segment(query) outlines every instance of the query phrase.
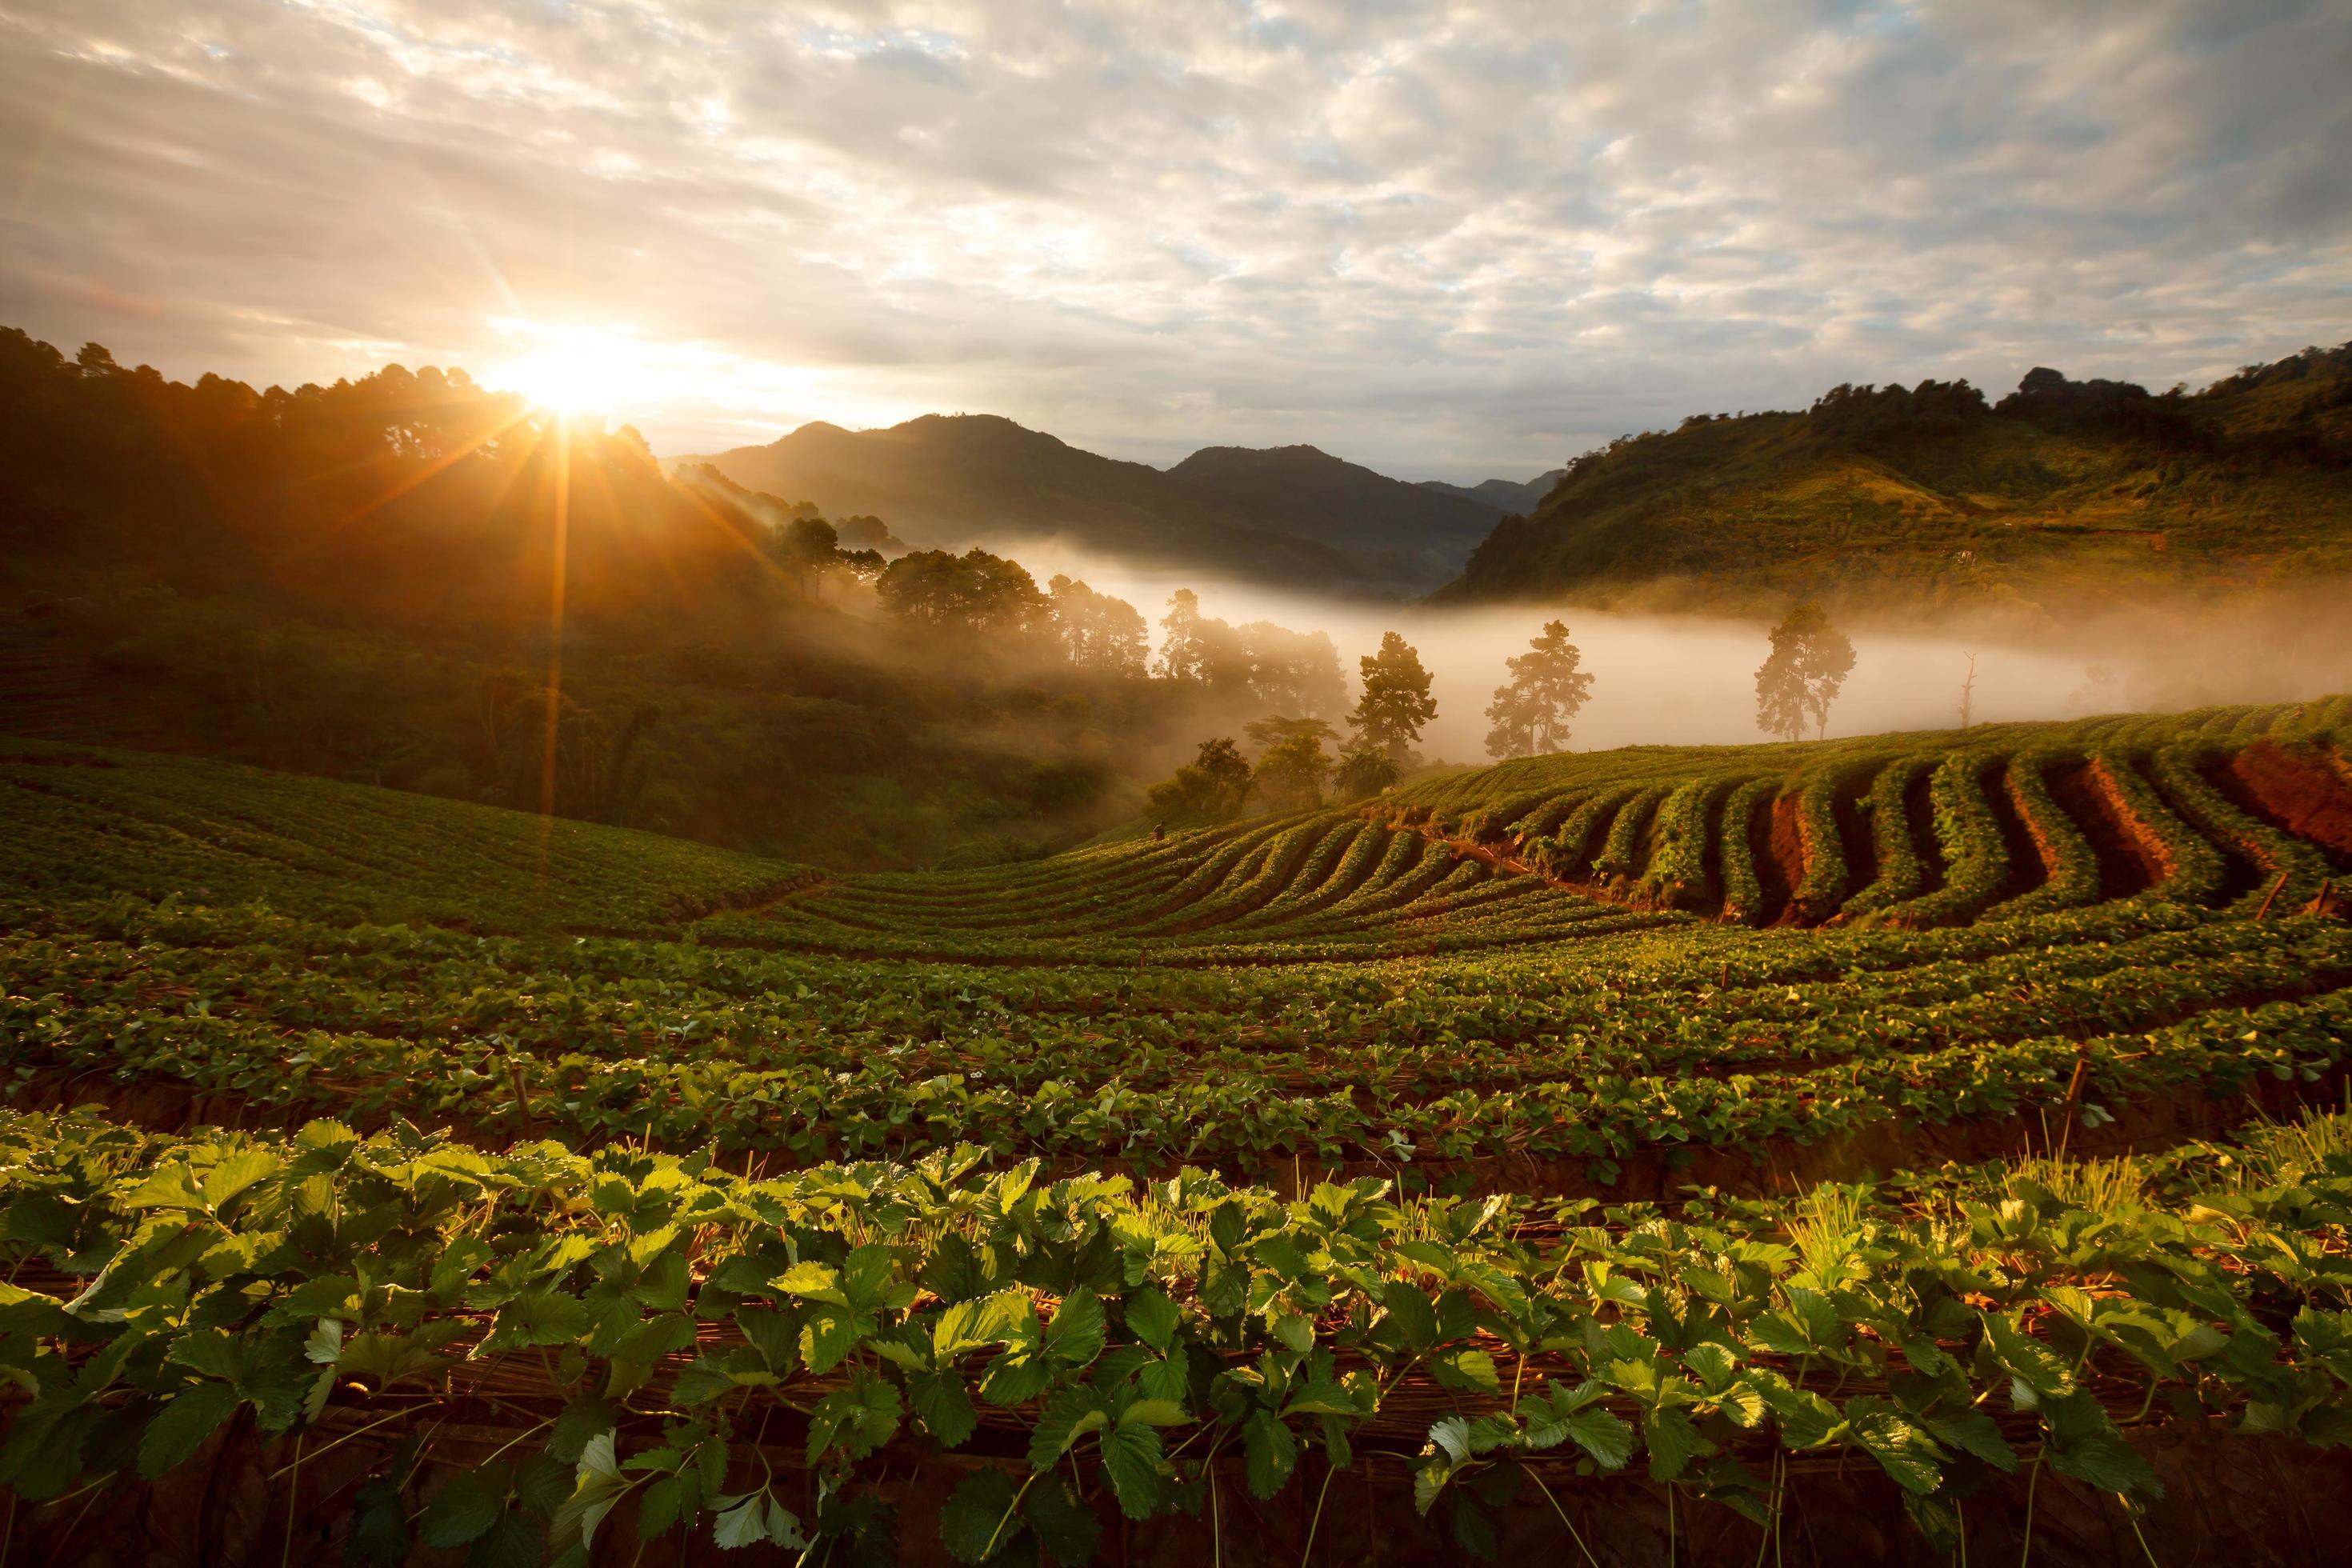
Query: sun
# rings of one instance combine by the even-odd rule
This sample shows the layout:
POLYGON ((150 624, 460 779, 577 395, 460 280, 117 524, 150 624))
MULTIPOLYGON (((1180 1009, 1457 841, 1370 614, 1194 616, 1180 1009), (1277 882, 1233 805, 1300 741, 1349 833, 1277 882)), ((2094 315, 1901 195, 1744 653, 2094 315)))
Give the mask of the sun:
POLYGON ((484 376, 485 385, 519 394, 541 409, 574 417, 613 416, 643 398, 647 389, 646 347, 625 331, 591 326, 506 321, 498 324, 520 340, 521 353, 484 376))

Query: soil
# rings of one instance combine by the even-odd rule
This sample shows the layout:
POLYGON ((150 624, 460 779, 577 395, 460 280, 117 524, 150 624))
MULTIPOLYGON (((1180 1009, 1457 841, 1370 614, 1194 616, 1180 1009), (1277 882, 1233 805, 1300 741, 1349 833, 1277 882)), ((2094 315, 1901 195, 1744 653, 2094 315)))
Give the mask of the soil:
POLYGON ((2048 881, 2053 859, 2026 821, 2013 792, 2006 765, 1988 772, 1981 784, 2006 851, 2009 870, 2003 887, 1992 901, 1997 905, 2036 889, 2048 881))
POLYGON ((2352 788, 2321 756, 2301 748, 2290 749, 2264 738, 2241 750, 2213 781, 2244 811, 2271 826, 2313 842, 2336 870, 2352 870, 2352 788))
POLYGON ((2160 847, 2130 814, 2106 777, 2092 762, 2059 764, 2044 776, 2052 796, 2087 839, 2100 868, 2102 899, 2111 900, 2133 896, 2161 881, 2170 869, 2160 847))
POLYGON ((1849 873, 1846 896, 1850 898, 1875 883, 1878 874, 1874 827, 1869 815, 1860 808, 1860 802, 1867 795, 1870 780, 1865 776, 1836 793, 1832 802, 1835 822, 1849 873))
POLYGON ((1783 924, 1790 914, 1792 889, 1802 879, 1803 865, 1796 819, 1795 801, 1767 798, 1757 801, 1748 823, 1749 853, 1759 888, 1759 908, 1755 912, 1757 923, 1767 925, 1783 924))

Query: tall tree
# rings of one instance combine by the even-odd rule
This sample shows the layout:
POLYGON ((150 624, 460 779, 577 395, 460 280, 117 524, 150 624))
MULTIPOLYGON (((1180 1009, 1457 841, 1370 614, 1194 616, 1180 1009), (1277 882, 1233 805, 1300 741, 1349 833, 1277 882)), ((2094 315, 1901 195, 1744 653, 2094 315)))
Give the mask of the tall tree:
POLYGON ((771 552, 779 566, 792 576, 797 596, 804 600, 813 599, 823 572, 841 559, 838 537, 834 527, 821 517, 795 517, 772 529, 771 552))
POLYGON ((1324 750, 1320 737, 1311 731, 1302 731, 1291 733, 1268 749, 1256 765, 1253 782, 1269 804, 1278 808, 1304 808, 1320 805, 1324 784, 1333 772, 1333 764, 1324 750))
POLYGON ((1770 634, 1771 651, 1757 673, 1758 720, 1760 730, 1794 741, 1801 739, 1809 720, 1825 739, 1827 712, 1854 665, 1856 654, 1849 638, 1833 626, 1819 605, 1808 602, 1798 605, 1770 634))
POLYGON ((1150 789, 1149 801, 1162 816, 1188 815, 1214 819, 1228 816, 1240 806, 1251 783, 1253 770, 1230 737, 1201 742, 1194 762, 1180 766, 1173 776, 1150 789))
POLYGON ((1145 672, 1148 645, 1147 629, 1141 614, 1127 602, 1094 590, 1083 582, 1058 574, 1049 582, 1049 626, 1062 654, 1076 667, 1114 674, 1140 676, 1145 672))
POLYGON ((1326 632, 1297 632, 1270 622, 1256 621, 1240 626, 1236 634, 1252 697, 1270 710, 1317 716, 1336 715, 1345 704, 1345 689, 1335 647, 1326 632))
POLYGON ((1378 744, 1400 769, 1410 765, 1423 726, 1435 717, 1436 703, 1430 694, 1432 677, 1421 663, 1417 651, 1395 632, 1384 633, 1378 654, 1360 659, 1363 692, 1348 720, 1360 740, 1378 744))
POLYGON ((1165 632, 1156 672, 1171 680, 1194 681, 1219 688, 1229 688, 1246 682, 1249 671, 1239 637, 1226 622, 1202 615, 1196 592, 1188 588, 1175 590, 1169 602, 1169 613, 1160 623, 1165 632))
POLYGON ((1562 621, 1548 621, 1528 653, 1507 659, 1511 679, 1495 691, 1495 701, 1484 711, 1494 724, 1486 740, 1489 754, 1499 758, 1526 756, 1564 750, 1570 737, 1571 721, 1589 698, 1593 677, 1580 669, 1580 651, 1568 640, 1570 631, 1562 621))
POLYGON ((960 557, 942 551, 915 551, 890 563, 876 580, 876 594, 885 606, 912 622, 942 631, 978 634, 1023 633, 1035 628, 1045 615, 1045 602, 1027 571, 1016 563, 976 548, 960 557))

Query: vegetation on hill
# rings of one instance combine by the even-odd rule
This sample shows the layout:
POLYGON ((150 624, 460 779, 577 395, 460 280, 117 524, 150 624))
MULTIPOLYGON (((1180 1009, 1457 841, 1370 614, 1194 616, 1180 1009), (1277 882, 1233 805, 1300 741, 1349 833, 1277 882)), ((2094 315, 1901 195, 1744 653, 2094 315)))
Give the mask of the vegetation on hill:
POLYGON ((1244 628, 1248 667, 1198 679, 1152 679, 1141 666, 1142 612, 1066 578, 1040 585, 1018 563, 984 552, 910 552, 885 519, 746 489, 705 468, 668 476, 632 431, 559 417, 477 387, 460 372, 390 368, 357 382, 261 392, 212 376, 182 385, 88 345, 74 360, 14 331, 0 333, 0 732, 174 750, 685 836, 824 865, 920 866, 950 855, 1023 854, 1084 838, 1139 809, 1144 785, 1171 766, 1202 731, 1302 709, 1275 667, 1302 635, 1259 622, 1244 628))
POLYGON ((1486 502, 1396 480, 1305 445, 1262 449, 1225 447, 1203 447, 1167 471, 1171 477, 1198 489, 1224 497, 1272 530, 1339 547, 1382 580, 1417 587, 1443 583, 1459 572, 1469 552, 1491 530, 1496 513, 1486 502))
MULTIPOLYGON (((2259 1555, 2265 1523, 2214 1503, 2215 1477, 2258 1461, 2266 1485, 2340 1486, 2352 1423, 2352 1298, 2337 1263, 2352 1222, 2352 1131, 2342 1115, 2239 1126, 2339 1099, 2352 1046, 2352 940, 2326 884, 2352 866, 2352 698, 2316 704, 1818 743, 1539 757, 1448 777, 1367 803, 966 872, 832 879, 646 836, 187 760, 27 744, 0 751, 0 1028, 12 1109, 0 1121, 0 1363, 10 1387, 0 1466, 21 1551, 395 1563, 424 1549, 486 1564, 767 1547, 859 1562, 1208 1560, 1279 1519, 1284 1561, 1593 1553, 1751 1562, 1800 1536, 2011 1561, 2090 1530, 2259 1555)), ((2337 1556, 2352 1541, 2323 1510, 2294 1550, 2337 1556)))
POLYGON ((2193 395, 2032 371, 2015 392, 1993 404, 1966 383, 1832 389, 1804 413, 1694 416, 1675 430, 1625 437, 1578 458, 1533 515, 1501 522, 1440 599, 1454 602, 1521 599, 1769 610, 1795 596, 1877 614, 1921 607, 2000 610, 2028 621, 2127 605, 2156 588, 2205 595, 2271 582, 2352 574, 2352 344, 2250 368, 2193 395))
POLYGON ((1312 538, 1270 526, 1224 496, 1190 486, 1148 465, 1104 458, 994 416, 927 416, 884 429, 852 432, 821 421, 803 426, 774 442, 694 459, 753 489, 809 499, 827 512, 878 513, 909 539, 960 550, 978 542, 1017 548, 1019 541, 1057 536, 1091 551, 1161 566, 1186 567, 1276 582, 1370 583, 1378 577, 1341 537, 1312 538))
POLYGON ((1495 511, 1509 515, 1523 515, 1532 512, 1567 470, 1559 468, 1523 482, 1491 478, 1469 488, 1433 480, 1421 481, 1425 488, 1478 501, 1495 511))

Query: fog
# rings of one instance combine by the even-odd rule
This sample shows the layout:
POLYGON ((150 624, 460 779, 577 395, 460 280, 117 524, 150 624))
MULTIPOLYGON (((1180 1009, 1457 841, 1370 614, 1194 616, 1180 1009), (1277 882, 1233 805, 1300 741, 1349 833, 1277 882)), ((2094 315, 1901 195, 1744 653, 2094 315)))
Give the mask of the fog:
MULTIPOLYGON (((1754 674, 1769 650, 1764 621, 1618 613, 1569 605, 1436 608, 1321 597, 1188 573, 1151 570, 1033 540, 1005 546, 1043 583, 1063 572, 1130 602, 1150 620, 1156 650, 1169 595, 1181 586, 1198 591, 1202 613, 1236 626, 1258 619, 1331 636, 1352 698, 1360 657, 1375 652, 1383 631, 1402 632, 1431 672, 1439 715, 1424 732, 1422 748, 1432 762, 1486 762, 1484 710, 1508 674, 1505 665, 1552 617, 1566 621, 1595 684, 1575 724, 1571 748, 1590 751, 1635 743, 1747 743, 1767 739, 1757 728, 1754 674)), ((1829 736, 1957 726, 1961 688, 1975 655, 1970 715, 1975 723, 2075 717, 2096 712, 2189 708, 2214 702, 2294 700, 2352 689, 2352 634, 2332 596, 2296 605, 2275 596, 2219 611, 2206 606, 2147 607, 2133 616, 2039 637, 2013 624, 1980 631, 1943 623, 1916 632, 1849 626, 1857 662, 1830 715, 1829 736)))

